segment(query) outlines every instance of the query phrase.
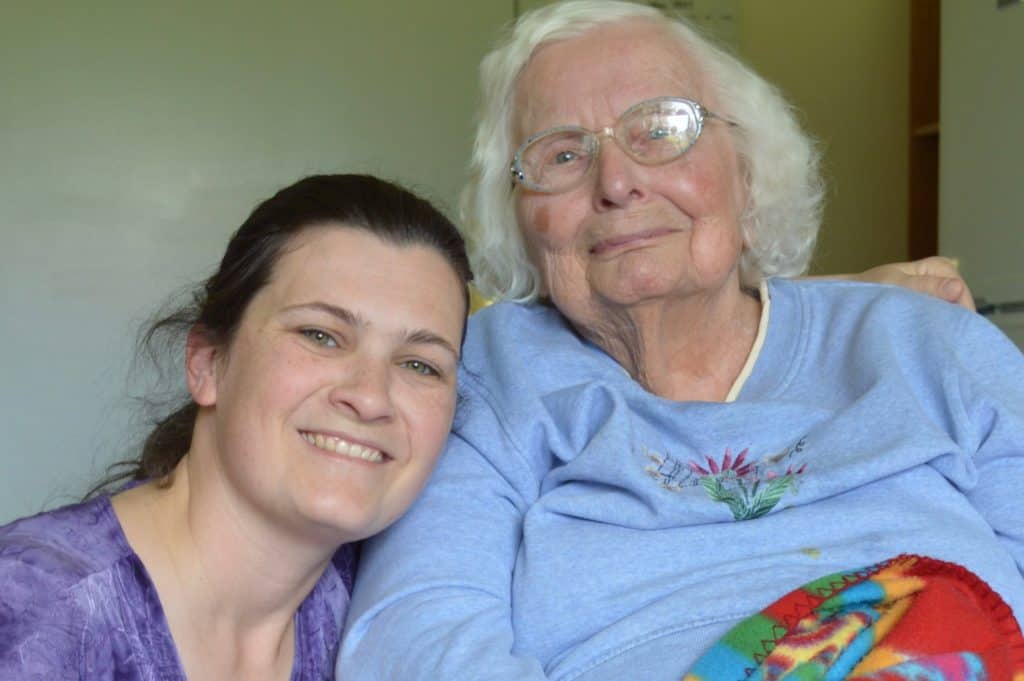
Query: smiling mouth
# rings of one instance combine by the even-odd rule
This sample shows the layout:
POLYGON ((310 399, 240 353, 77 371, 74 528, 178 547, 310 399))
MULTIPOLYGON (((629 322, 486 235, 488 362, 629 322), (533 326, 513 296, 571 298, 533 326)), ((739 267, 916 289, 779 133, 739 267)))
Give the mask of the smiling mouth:
POLYGON ((679 230, 668 228, 659 228, 655 229, 632 233, 602 240, 590 248, 591 255, 602 255, 621 250, 627 249, 632 246, 641 246, 652 240, 677 232, 679 230))
POLYGON ((350 442, 339 437, 304 431, 299 431, 302 438, 317 448, 345 457, 373 462, 382 462, 388 457, 379 450, 350 442))

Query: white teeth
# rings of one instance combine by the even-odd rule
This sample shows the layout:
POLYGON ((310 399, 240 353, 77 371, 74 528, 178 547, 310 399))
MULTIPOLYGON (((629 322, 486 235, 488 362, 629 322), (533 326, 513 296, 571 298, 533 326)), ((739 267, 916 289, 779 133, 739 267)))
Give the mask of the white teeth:
POLYGON ((378 450, 348 442, 340 438, 305 432, 301 432, 301 436, 308 442, 319 448, 352 458, 357 458, 372 462, 383 462, 383 454, 378 450))

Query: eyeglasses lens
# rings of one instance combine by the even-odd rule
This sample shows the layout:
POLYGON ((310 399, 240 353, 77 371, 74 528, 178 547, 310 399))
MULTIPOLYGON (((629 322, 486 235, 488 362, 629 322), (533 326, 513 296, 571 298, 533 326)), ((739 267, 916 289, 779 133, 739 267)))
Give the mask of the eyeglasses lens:
MULTIPOLYGON (((615 135, 620 146, 637 162, 650 165, 666 163, 682 155, 695 141, 701 132, 702 118, 699 110, 691 102, 676 100, 655 100, 642 103, 628 110, 616 124, 615 135)), ((598 135, 580 128, 554 130, 537 138, 524 149, 519 160, 519 170, 523 173, 522 181, 532 188, 547 192, 560 192, 577 185, 590 170, 600 145, 598 135)))
POLYGON ((626 145, 631 155, 638 161, 648 164, 659 164, 668 162, 680 156, 692 145, 699 133, 700 125, 698 114, 693 108, 682 103, 669 101, 662 101, 648 104, 629 111, 620 122, 620 138, 626 145))
POLYGON ((596 142, 594 137, 581 130, 564 130, 552 132, 537 139, 524 150, 521 161, 526 181, 539 188, 549 191, 556 191, 571 186, 580 180, 587 172, 591 164, 596 142))

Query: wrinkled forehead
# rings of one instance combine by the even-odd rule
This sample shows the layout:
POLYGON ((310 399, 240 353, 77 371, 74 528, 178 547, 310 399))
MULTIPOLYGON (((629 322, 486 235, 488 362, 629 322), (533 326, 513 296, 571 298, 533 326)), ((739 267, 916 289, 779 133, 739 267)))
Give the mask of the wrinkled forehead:
POLYGON ((593 129, 612 125, 621 113, 638 102, 661 96, 679 96, 693 99, 713 109, 714 102, 709 101, 705 76, 690 52, 663 26, 649 22, 630 22, 595 27, 579 36, 546 43, 537 48, 521 72, 516 84, 512 121, 514 138, 517 144, 530 135, 542 130, 561 125, 579 125, 593 129))

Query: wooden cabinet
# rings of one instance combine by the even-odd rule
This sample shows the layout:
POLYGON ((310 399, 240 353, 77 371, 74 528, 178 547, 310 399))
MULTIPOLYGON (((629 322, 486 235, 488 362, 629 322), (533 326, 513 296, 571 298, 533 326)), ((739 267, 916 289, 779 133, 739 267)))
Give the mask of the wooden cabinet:
POLYGON ((910 15, 909 191, 908 198, 908 255, 914 259, 938 254, 938 206, 940 125, 939 120, 940 58, 940 0, 911 0, 910 15))

